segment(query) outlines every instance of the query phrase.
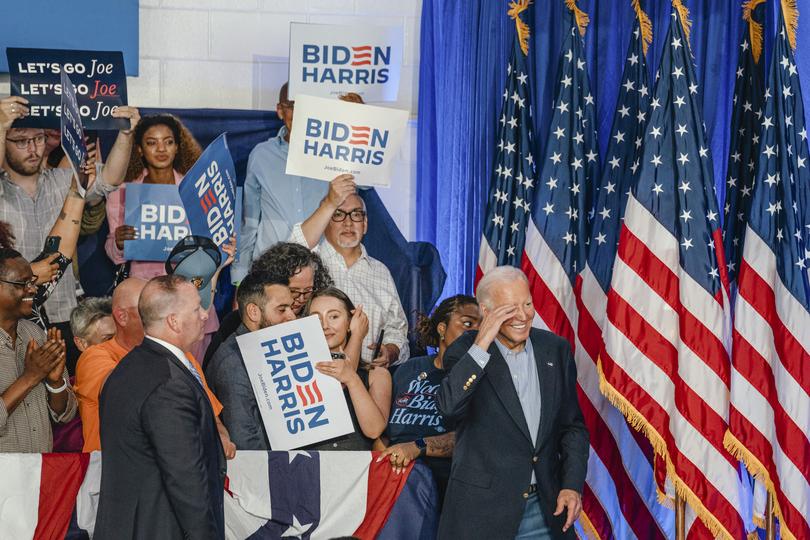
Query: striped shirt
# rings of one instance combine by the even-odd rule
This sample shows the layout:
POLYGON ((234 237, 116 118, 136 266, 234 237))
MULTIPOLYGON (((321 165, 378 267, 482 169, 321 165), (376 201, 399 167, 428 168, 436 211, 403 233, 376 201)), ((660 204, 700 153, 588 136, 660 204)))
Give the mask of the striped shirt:
MULTIPOLYGON (((51 420, 58 423, 64 423, 70 420, 76 415, 77 409, 76 397, 69 385, 63 392, 68 392, 68 402, 65 411, 59 416, 48 405, 48 393, 42 381, 31 390, 9 415, 2 398, 0 401, 0 453, 36 453, 51 452, 53 447, 51 420)), ((16 344, 4 330, 0 329, 0 394, 4 392, 23 374, 25 367, 25 357, 28 344, 31 338, 41 345, 46 341, 46 333, 39 326, 25 319, 18 320, 16 344)), ((62 375, 66 381, 69 375, 66 369, 62 375)))
MULTIPOLYGON (((15 237, 15 247, 29 262, 42 252, 45 240, 61 212, 71 184, 72 169, 45 169, 40 173, 37 183, 37 190, 33 198, 20 187, 13 183, 5 170, 0 169, 0 220, 11 224, 11 230, 15 237)), ((76 282, 72 267, 69 265, 45 304, 45 308, 51 323, 68 322, 71 311, 77 305, 76 294, 76 282)), ((107 184, 102 179, 100 164, 97 168, 97 180, 86 194, 88 204, 95 204, 118 187, 107 184)))

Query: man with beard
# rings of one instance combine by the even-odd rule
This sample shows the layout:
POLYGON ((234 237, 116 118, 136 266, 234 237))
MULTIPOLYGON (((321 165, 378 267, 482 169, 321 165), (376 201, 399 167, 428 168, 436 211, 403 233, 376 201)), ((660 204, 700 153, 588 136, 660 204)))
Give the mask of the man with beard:
POLYGON ((48 333, 25 318, 31 315, 36 278, 29 263, 14 249, 0 247, 0 453, 41 453, 53 451, 51 421, 64 424, 75 416, 77 405, 75 396, 67 381, 67 372, 65 368, 65 345, 58 330, 52 328, 48 333))
POLYGON ((368 224, 365 202, 357 193, 353 175, 342 174, 331 181, 329 191, 316 210, 307 220, 294 226, 291 240, 318 252, 336 287, 345 292, 356 306, 362 306, 369 319, 369 331, 364 341, 364 348, 373 350, 381 330, 384 330, 384 342, 377 358, 371 359, 375 365, 386 367, 390 364, 399 364, 409 359, 408 325, 394 281, 387 267, 380 261, 369 256, 362 243, 368 224))
POLYGON ((292 308, 293 300, 288 281, 263 272, 251 272, 241 282, 237 291, 237 300, 241 324, 218 348, 205 369, 206 378, 211 388, 223 405, 221 420, 229 432, 231 440, 239 450, 271 450, 270 445, 237 341, 238 336, 295 319, 296 315, 292 308))
MULTIPOLYGON (((0 220, 8 222, 16 239, 16 246, 26 259, 33 260, 43 249, 46 237, 59 216, 67 196, 79 196, 78 192, 70 190, 73 173, 70 169, 46 169, 42 167, 46 137, 43 128, 13 128, 13 122, 28 115, 27 100, 17 95, 0 100, 0 161, 2 165, 0 172, 0 220)), ((103 168, 99 166, 97 179, 85 194, 86 204, 93 205, 99 202, 123 181, 132 145, 132 132, 139 119, 138 109, 124 106, 117 109, 112 116, 130 119, 130 129, 120 131, 103 168)), ((69 321, 70 314, 77 304, 75 279, 72 268, 68 265, 64 274, 44 305, 51 324, 59 329, 73 349, 69 321)), ((54 255, 31 265, 33 272, 38 278, 37 286, 53 279, 57 268, 52 262, 54 255)))

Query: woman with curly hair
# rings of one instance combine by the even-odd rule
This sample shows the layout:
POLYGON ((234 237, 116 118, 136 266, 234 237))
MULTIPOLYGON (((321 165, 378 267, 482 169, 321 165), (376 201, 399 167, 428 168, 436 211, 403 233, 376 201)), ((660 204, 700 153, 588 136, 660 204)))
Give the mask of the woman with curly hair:
MULTIPOLYGON (((129 264, 128 276, 148 280, 166 273, 164 261, 126 261, 123 251, 124 241, 136 238, 135 227, 124 223, 127 184, 136 183, 177 185, 200 156, 203 150, 191 133, 176 117, 166 114, 143 116, 134 133, 134 145, 124 183, 118 190, 110 194, 107 199, 107 213, 109 232, 105 245, 105 249, 110 259, 118 266, 129 264)), ((215 309, 212 303, 205 326, 205 337, 192 348, 191 353, 197 358, 202 358, 219 324, 215 309)))
POLYGON ((457 295, 446 299, 437 306, 431 316, 420 316, 416 331, 421 345, 435 349, 435 354, 411 359, 400 366, 393 375, 393 401, 386 434, 389 447, 382 452, 379 460, 388 459, 395 470, 400 471, 415 459, 421 458, 432 471, 438 487, 440 505, 443 498, 450 472, 450 463, 455 441, 455 433, 448 431, 436 406, 435 398, 446 372, 443 367, 443 356, 448 347, 464 332, 477 329, 482 318, 475 298, 467 295, 457 295))
MULTIPOLYGON (((293 298, 292 309, 299 317, 313 292, 321 290, 332 285, 333 281, 318 254, 311 251, 305 247, 295 243, 285 242, 278 242, 264 252, 252 262, 249 273, 259 272, 268 274, 280 280, 289 280, 289 288, 293 298)), ((205 354, 204 368, 224 340, 236 331, 242 321, 237 310, 225 315, 205 354)))
MULTIPOLYGON (((130 183, 162 184, 177 185, 202 153, 200 145, 178 119, 171 115, 161 114, 143 117, 136 128, 134 135, 134 150, 131 155, 124 184, 107 198, 107 209, 109 232, 104 249, 115 264, 120 265, 126 262, 123 252, 124 241, 136 238, 135 227, 124 223, 126 192, 126 185, 130 183)), ((130 277, 139 277, 147 280, 165 274, 164 262, 131 261, 129 273, 130 277)))

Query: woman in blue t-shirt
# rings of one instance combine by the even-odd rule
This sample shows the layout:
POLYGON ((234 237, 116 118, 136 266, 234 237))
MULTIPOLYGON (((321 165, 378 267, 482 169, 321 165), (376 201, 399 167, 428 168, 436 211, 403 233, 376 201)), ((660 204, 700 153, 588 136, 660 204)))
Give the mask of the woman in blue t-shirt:
POLYGON ((413 459, 422 458, 431 469, 438 485, 440 505, 443 497, 450 471, 450 460, 454 448, 455 434, 446 430, 435 401, 436 395, 446 373, 443 367, 444 351, 464 332, 478 328, 481 316, 475 297, 463 295, 456 295, 441 302, 430 317, 423 316, 418 323, 417 332, 421 343, 436 350, 436 354, 412 358, 398 367, 393 376, 393 400, 386 433, 389 445, 382 453, 380 459, 388 458, 395 471, 401 472, 413 459))

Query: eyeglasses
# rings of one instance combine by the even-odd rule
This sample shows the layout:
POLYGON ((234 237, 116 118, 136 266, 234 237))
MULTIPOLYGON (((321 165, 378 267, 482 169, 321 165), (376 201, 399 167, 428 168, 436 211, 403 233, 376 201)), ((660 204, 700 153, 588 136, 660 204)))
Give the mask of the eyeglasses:
POLYGON ((337 222, 344 222, 347 216, 351 219, 352 222, 363 222, 366 216, 366 212, 360 209, 354 209, 348 212, 340 210, 336 210, 332 216, 332 221, 337 222))
POLYGON ((27 149, 30 143, 33 142, 36 146, 40 146, 44 145, 46 138, 45 134, 41 134, 34 137, 19 139, 13 139, 7 138, 6 141, 15 145, 17 149, 23 150, 27 149))
POLYGON ((284 101, 279 103, 279 105, 283 108, 290 109, 294 109, 295 103, 294 101, 284 101))
POLYGON ((305 298, 312 294, 314 288, 310 287, 305 289, 298 289, 290 288, 290 292, 294 300, 301 298, 305 298))
POLYGON ((2 279, 0 279, 0 282, 6 283, 12 285, 23 288, 27 288, 34 287, 38 279, 38 276, 34 275, 26 281, 17 281, 2 279))

